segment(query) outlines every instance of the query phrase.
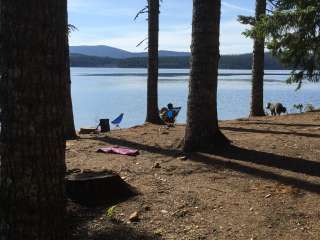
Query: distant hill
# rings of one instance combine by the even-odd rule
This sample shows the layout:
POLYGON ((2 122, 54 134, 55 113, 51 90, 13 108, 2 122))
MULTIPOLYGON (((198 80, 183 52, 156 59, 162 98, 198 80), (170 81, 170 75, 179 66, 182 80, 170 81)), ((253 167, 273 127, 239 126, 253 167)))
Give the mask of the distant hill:
POLYGON ((108 57, 112 58, 121 59, 133 57, 132 53, 124 50, 112 47, 101 45, 97 45, 99 46, 70 46, 70 53, 75 54, 81 54, 90 56, 103 57, 108 57))
MULTIPOLYGON (((90 56, 82 54, 74 53, 70 53, 70 63, 72 67, 105 67, 140 68, 147 68, 147 57, 114 58, 106 57, 90 56)), ((221 56, 219 68, 222 69, 251 69, 252 54, 241 54, 239 55, 225 55, 221 56)), ((189 68, 190 56, 161 56, 159 59, 159 64, 160 68, 189 68)), ((272 57, 270 53, 265 53, 265 69, 270 70, 280 70, 285 69, 279 62, 276 58, 272 57)))
MULTIPOLYGON (((220 59, 220 63, 219 68, 224 69, 251 69, 252 67, 252 54, 240 54, 238 55, 222 55, 220 59)), ((270 53, 266 53, 265 56, 265 69, 268 70, 281 70, 286 69, 278 60, 277 58, 273 57, 270 53)))
MULTIPOLYGON (((84 46, 70 46, 70 53, 75 54, 81 54, 90 56, 101 57, 106 57, 118 59, 134 58, 141 57, 147 57, 147 52, 131 52, 116 48, 108 46, 102 45, 92 46, 88 46, 82 45, 84 46)), ((162 57, 177 57, 190 56, 190 52, 179 52, 163 50, 159 51, 159 56, 162 57)))

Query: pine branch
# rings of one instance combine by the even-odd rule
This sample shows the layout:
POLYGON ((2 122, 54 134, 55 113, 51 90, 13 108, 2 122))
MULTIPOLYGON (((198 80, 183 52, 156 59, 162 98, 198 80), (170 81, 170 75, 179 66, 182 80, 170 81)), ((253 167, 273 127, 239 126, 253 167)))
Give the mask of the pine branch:
POLYGON ((134 18, 134 22, 141 14, 148 13, 148 6, 146 6, 138 12, 134 18))

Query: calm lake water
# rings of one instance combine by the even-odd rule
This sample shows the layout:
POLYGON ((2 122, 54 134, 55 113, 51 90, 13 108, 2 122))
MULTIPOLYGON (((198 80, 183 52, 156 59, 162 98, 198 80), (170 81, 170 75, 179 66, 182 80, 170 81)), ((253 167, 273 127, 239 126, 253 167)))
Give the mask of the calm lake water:
MULTIPOLYGON (((101 68, 71 68, 72 84, 72 93, 76 128, 87 126, 96 126, 100 118, 106 118, 113 119, 123 112, 125 115, 121 127, 128 127, 144 123, 146 112, 146 69, 101 68)), ((218 105, 219 119, 223 120, 230 119, 234 119, 248 116, 250 103, 250 86, 251 70, 220 70, 218 93, 218 105)), ((289 112, 293 112, 293 105, 301 103, 304 105, 310 103, 320 108, 320 84, 305 83, 300 91, 295 91, 295 86, 286 84, 285 81, 287 77, 288 71, 266 71, 265 82, 265 102, 274 101, 282 102, 287 108, 289 112)), ((186 122, 186 108, 188 89, 188 76, 189 70, 183 69, 161 69, 159 80, 159 107, 165 106, 168 102, 172 102, 176 106, 182 106, 182 110, 177 120, 180 124, 186 122)))

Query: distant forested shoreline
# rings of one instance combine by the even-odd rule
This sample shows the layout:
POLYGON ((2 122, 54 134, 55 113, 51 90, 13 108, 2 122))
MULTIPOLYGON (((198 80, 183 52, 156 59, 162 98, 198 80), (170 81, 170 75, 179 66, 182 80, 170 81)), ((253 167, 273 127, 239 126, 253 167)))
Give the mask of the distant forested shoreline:
MULTIPOLYGON (((70 56, 70 61, 71 67, 107 67, 130 68, 147 68, 147 57, 136 57, 123 59, 119 59, 107 57, 90 56, 82 54, 72 53, 70 56)), ((251 69, 252 59, 252 54, 242 54, 238 55, 222 55, 220 61, 219 68, 224 69, 251 69)), ((173 68, 188 69, 190 65, 190 56, 179 56, 175 57, 159 57, 159 68, 173 68)), ((282 70, 287 69, 282 65, 281 65, 277 59, 267 52, 265 55, 265 70, 282 70)))

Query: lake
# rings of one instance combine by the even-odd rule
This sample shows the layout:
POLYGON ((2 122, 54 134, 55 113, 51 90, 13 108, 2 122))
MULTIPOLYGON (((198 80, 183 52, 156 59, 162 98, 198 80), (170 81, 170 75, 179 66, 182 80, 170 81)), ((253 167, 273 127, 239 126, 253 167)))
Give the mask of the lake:
MULTIPOLYGON (((86 126, 96 126, 100 118, 115 119, 122 111, 125 115, 121 127, 130 127, 136 125, 143 124, 146 116, 146 90, 147 84, 146 69, 102 68, 71 68, 72 89, 75 123, 77 129, 86 126)), ((219 78, 218 91, 218 112, 220 120, 234 119, 248 116, 250 104, 250 100, 251 84, 250 85, 251 74, 251 70, 225 70, 221 69, 219 78)), ((265 92, 264 97, 265 102, 282 102, 290 112, 294 112, 293 104, 312 104, 320 108, 320 98, 319 96, 320 84, 308 83, 303 85, 301 90, 295 92, 295 85, 288 85, 285 81, 288 75, 289 71, 266 71, 265 82, 265 92)), ((159 109, 170 101, 176 106, 182 106, 182 110, 177 118, 177 122, 181 123, 185 123, 186 119, 186 109, 188 89, 188 78, 189 70, 185 69, 160 69, 159 76, 159 109)))

